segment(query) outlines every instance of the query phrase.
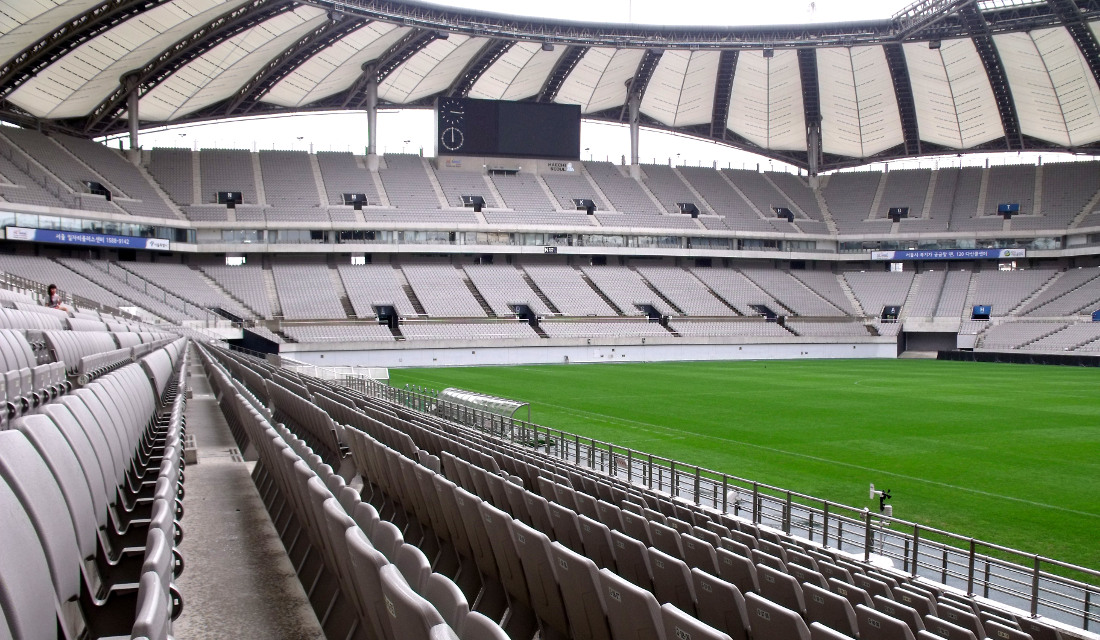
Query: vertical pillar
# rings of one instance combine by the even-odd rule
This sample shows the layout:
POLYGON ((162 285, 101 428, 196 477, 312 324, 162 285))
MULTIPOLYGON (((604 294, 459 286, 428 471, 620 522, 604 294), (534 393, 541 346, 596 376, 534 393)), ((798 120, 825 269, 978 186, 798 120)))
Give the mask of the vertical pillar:
POLYGON ((127 108, 129 139, 129 154, 131 162, 136 165, 140 164, 139 125, 139 83, 136 75, 127 75, 124 80, 127 91, 127 108))
POLYGON ((808 175, 811 186, 816 187, 820 168, 820 163, 822 155, 821 140, 821 131, 820 122, 814 122, 809 125, 807 133, 808 167, 808 175))
POLYGON ((630 137, 630 175, 636 179, 640 179, 641 175, 639 160, 640 107, 641 97, 639 93, 631 90, 628 99, 629 125, 630 137))
POLYGON ((369 171, 377 171, 379 166, 379 160, 377 152, 377 127, 378 105, 378 80, 376 70, 373 65, 366 65, 363 70, 367 80, 364 89, 366 96, 366 105, 368 120, 368 132, 367 163, 369 171))

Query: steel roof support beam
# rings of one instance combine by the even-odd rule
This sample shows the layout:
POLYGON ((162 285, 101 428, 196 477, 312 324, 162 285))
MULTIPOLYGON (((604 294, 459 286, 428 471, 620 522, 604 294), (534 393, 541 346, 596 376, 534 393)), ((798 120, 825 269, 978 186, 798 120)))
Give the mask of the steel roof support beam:
POLYGON ((738 50, 723 50, 720 55, 718 71, 715 82, 715 94, 712 112, 712 119, 710 127, 710 137, 719 140, 724 140, 726 135, 733 80, 735 76, 739 54, 738 50))
POLYGON ((920 155, 921 147, 917 114, 908 68, 902 44, 889 44, 884 46, 884 51, 889 67, 897 101, 903 131, 905 151, 906 155, 920 155))
POLYGON ((807 153, 805 161, 796 163, 810 171, 812 175, 816 175, 812 168, 817 167, 821 170, 826 170, 820 166, 822 157, 821 136, 822 118, 821 114, 816 49, 799 49, 798 54, 798 59, 802 88, 804 113, 807 130, 807 153))
POLYGON ((471 61, 448 90, 443 93, 453 97, 466 97, 473 86, 490 67, 517 42, 506 40, 492 40, 487 43, 478 54, 471 61))
POLYGON ((248 113, 260 99, 285 77, 311 58, 363 26, 367 22, 357 18, 344 18, 329 21, 302 37, 270 61, 246 83, 240 88, 225 110, 225 116, 238 115, 248 113))
POLYGON ((553 102, 565 79, 588 50, 588 47, 578 46, 573 46, 568 48, 558 61, 546 80, 536 99, 537 102, 553 102))
POLYGON ((1088 64, 1095 79, 1100 83, 1100 44, 1084 19, 1078 6, 1071 0, 1047 0, 1050 7, 1061 20, 1073 38, 1088 64))
POLYGON ((169 1, 165 0, 110 0, 96 5, 56 27, 53 31, 21 51, 5 63, 0 69, 0 98, 9 95, 36 74, 87 41, 125 21, 169 1))
MULTIPOLYGON (((255 0, 218 17, 203 27, 196 30, 164 51, 143 67, 135 72, 139 80, 139 91, 142 96, 146 94, 177 71, 222 42, 275 16, 292 10, 298 6, 293 0, 255 0)), ((114 127, 124 109, 128 93, 121 83, 119 87, 93 110, 83 123, 83 132, 90 137, 95 137, 114 127)))
POLYGON ((992 39, 985 19, 977 6, 977 0, 973 0, 961 9, 960 16, 966 23, 971 32, 971 37, 990 81, 1005 134, 1005 142, 1007 150, 1021 150, 1024 145, 1021 137, 1019 119, 1003 65, 992 39))

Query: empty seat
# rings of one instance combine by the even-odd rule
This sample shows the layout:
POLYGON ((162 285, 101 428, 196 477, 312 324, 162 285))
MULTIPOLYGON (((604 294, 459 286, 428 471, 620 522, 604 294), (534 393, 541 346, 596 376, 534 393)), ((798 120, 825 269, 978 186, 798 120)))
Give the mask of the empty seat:
POLYGON ((430 640, 430 630, 437 625, 445 624, 442 618, 432 604, 416 593, 404 579, 398 569, 392 565, 385 565, 378 571, 388 622, 394 638, 404 640, 430 640))
POLYGON ((924 625, 922 619, 922 615, 915 609, 899 602, 890 600, 878 595, 873 596, 875 609, 885 614, 905 622, 910 628, 914 634, 924 629, 924 625))
POLYGON ((861 640, 915 640, 915 636, 908 625, 904 622, 861 604, 855 607, 857 620, 859 627, 861 640))
POLYGON ((849 636, 858 636, 858 626, 853 606, 846 598, 830 591, 809 583, 803 583, 803 590, 807 621, 816 622, 849 636))
POLYGON ((665 604, 660 607, 665 638, 672 640, 732 640, 730 636, 687 614, 671 604, 665 604))
POLYGON ((990 639, 997 640, 1033 640, 1032 636, 1020 630, 992 620, 986 620, 984 626, 990 639))
POLYGON ((615 561, 618 575, 648 591, 652 591, 652 580, 649 565, 648 547, 642 542, 619 532, 611 532, 614 547, 615 561))
POLYGON ((954 606, 947 600, 941 600, 937 606, 937 617, 968 629, 973 632, 977 638, 986 638, 986 633, 977 615, 970 610, 954 606))
POLYGON ((745 597, 753 640, 810 640, 810 631, 802 617, 797 613, 770 601, 754 593, 748 593, 745 597))
POLYGON ((826 626, 818 622, 814 622, 809 625, 811 640, 853 640, 853 636, 847 635, 826 626))
POLYGON ((551 542, 550 551, 554 560, 552 567, 561 592, 569 623, 572 637, 578 640, 610 640, 611 636, 607 620, 602 604, 602 589, 598 574, 599 570, 591 560, 571 550, 557 542, 551 542))
POLYGON ((764 565, 757 565, 757 573, 759 581, 761 595, 775 602, 804 616, 806 609, 802 588, 795 577, 764 565))
POLYGON ((932 616, 924 616, 924 624, 927 632, 931 633, 933 637, 944 638, 948 640, 979 640, 972 631, 968 629, 938 617, 932 616))
POLYGON ((695 615, 695 597, 689 568, 683 561, 652 547, 648 548, 650 569, 653 580, 653 592, 661 604, 671 603, 680 610, 691 615, 695 615))
POLYGON ((709 625, 728 634, 734 640, 747 640, 749 631, 747 611, 743 594, 732 584, 694 567, 691 572, 696 600, 697 617, 709 625))
POLYGON ((831 591, 846 598, 854 606, 863 605, 869 607, 873 607, 873 601, 869 594, 864 590, 858 587, 830 578, 828 582, 831 591))
POLYGON ((601 595, 607 614, 612 637, 618 640, 624 640, 630 638, 652 638, 664 640, 664 627, 658 602, 652 593, 635 585, 605 569, 601 569, 598 574, 601 587, 601 595))

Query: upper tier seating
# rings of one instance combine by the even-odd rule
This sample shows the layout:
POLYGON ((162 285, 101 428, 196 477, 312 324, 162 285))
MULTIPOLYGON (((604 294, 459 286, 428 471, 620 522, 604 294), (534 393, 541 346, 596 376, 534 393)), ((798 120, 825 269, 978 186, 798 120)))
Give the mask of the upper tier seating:
MULTIPOLYGON (((258 155, 262 176, 266 202, 274 208, 298 212, 318 208, 324 204, 320 202, 309 153, 297 151, 275 151, 261 150, 258 155)), ((322 210, 319 215, 325 215, 322 210)))
POLYGON ((440 203, 430 182, 422 158, 417 155, 395 154, 385 154, 386 168, 378 171, 391 205, 400 209, 425 210, 440 209, 440 203))
POLYGON ((848 284, 863 310, 863 315, 871 317, 878 317, 885 306, 904 306, 915 275, 911 272, 849 272, 842 275, 848 284))
POLYGON ((442 190, 448 206, 455 207, 464 207, 462 196, 482 196, 485 202, 484 206, 488 208, 497 208, 501 206, 496 200, 489 188, 484 174, 466 171, 435 170, 435 176, 442 190))
POLYGON ((374 180, 370 172, 359 165, 355 157, 349 152, 318 152, 316 156, 328 198, 328 205, 344 205, 343 194, 348 193, 362 193, 366 195, 368 204, 373 205, 380 205, 380 200, 374 180))
POLYGON ((724 304, 706 289, 708 288, 689 272, 676 267, 662 266, 653 266, 645 267, 639 266, 637 271, 666 298, 671 301, 687 315, 702 316, 730 316, 737 315, 735 311, 724 304))
POLYGON ((617 166, 607 162, 587 162, 583 166, 609 200, 614 210, 628 214, 642 214, 657 215, 662 212, 653 201, 645 192, 637 180, 623 175, 617 166))
POLYGON ((258 204, 256 180, 252 155, 249 151, 238 149, 203 149, 198 152, 200 169, 200 203, 216 203, 218 192, 241 192, 244 204, 258 204))
POLYGON ((1006 316, 1055 276, 1058 272, 1045 269, 1035 269, 1033 270, 999 271, 983 271, 974 275, 973 294, 970 302, 974 305, 992 305, 992 316, 1006 316))
POLYGON ((174 202, 181 206, 190 205, 194 200, 194 171, 193 160, 195 156, 190 150, 179 148, 155 148, 151 150, 148 171, 174 202))
POLYGON ((644 165, 642 169, 644 174, 644 183, 663 206, 666 213, 680 213, 677 203, 686 202, 693 202, 702 214, 711 212, 705 201, 701 201, 692 193, 690 188, 680 177, 674 169, 666 165, 644 165))
POLYGON ((113 194, 116 204, 131 214, 159 218, 179 218, 151 184, 122 153, 97 142, 61 135, 52 138, 105 178, 123 192, 113 194))
POLYGON ((511 175, 495 174, 490 176, 491 180, 504 202, 500 205, 514 210, 519 213, 546 212, 555 211, 556 207, 549 199, 539 183, 538 177, 534 174, 519 172, 511 175))

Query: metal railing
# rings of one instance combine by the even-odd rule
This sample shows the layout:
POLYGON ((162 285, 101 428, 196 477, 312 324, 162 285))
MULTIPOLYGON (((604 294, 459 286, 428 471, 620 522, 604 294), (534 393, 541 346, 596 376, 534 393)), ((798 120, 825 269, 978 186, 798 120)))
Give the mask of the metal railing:
POLYGON ((338 381, 348 388, 418 411, 435 414, 562 460, 707 508, 749 519, 753 522, 871 561, 886 558, 902 571, 1013 607, 1034 617, 1043 616, 1086 631, 1094 630, 1100 622, 1100 571, 1049 558, 808 495, 524 421, 501 416, 440 400, 432 389, 400 389, 369 380, 347 379, 338 381))

